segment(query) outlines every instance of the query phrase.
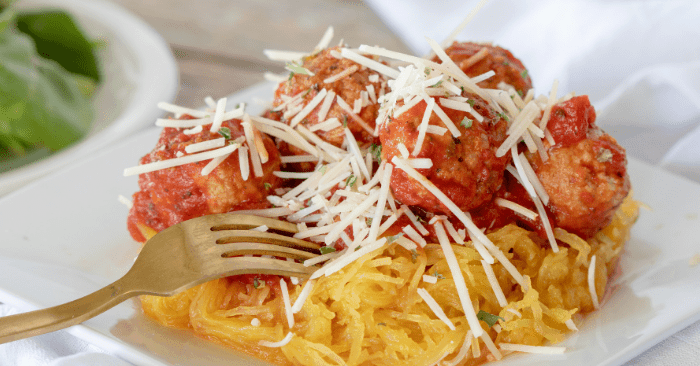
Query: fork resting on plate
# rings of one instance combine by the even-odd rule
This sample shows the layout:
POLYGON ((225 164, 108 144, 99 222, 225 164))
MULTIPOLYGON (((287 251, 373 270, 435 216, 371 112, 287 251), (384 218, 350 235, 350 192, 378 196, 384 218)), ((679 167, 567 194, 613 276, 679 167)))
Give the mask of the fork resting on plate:
POLYGON ((146 295, 170 296, 204 282, 227 276, 245 274, 268 274, 306 278, 318 268, 275 257, 291 258, 302 261, 319 255, 319 245, 284 235, 299 232, 295 224, 274 219, 238 214, 215 214, 192 219, 172 226, 155 235, 145 243, 132 268, 119 280, 91 294, 68 303, 44 309, 0 318, 0 344, 54 331, 78 324, 95 316, 134 296, 146 295), (266 225, 269 231, 249 230, 266 225), (246 255, 260 255, 273 257, 250 256, 246 255))

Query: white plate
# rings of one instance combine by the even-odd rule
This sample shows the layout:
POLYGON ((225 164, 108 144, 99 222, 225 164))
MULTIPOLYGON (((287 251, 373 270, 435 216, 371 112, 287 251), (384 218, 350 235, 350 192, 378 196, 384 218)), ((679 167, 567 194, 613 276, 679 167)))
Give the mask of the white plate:
MULTIPOLYGON (((155 145, 160 130, 151 128, 91 158, 12 193, 0 202, 0 300, 25 310, 47 307, 70 301, 104 286, 126 273, 140 246, 132 241, 126 229, 127 208, 117 202, 117 194, 128 196, 137 190, 137 177, 122 177, 123 168, 133 165, 155 145)), ((696 232, 700 222, 700 185, 630 158, 629 170, 637 199, 649 205, 653 210, 642 210, 620 264, 618 277, 603 302, 602 310, 589 316, 579 332, 566 340, 567 354, 560 356, 515 355, 507 358, 503 365, 519 364, 538 365, 547 361, 562 361, 569 365, 619 365, 686 326, 700 319, 700 266, 691 267, 688 260, 699 251, 696 232)), ((263 365, 263 363, 192 336, 188 331, 167 329, 149 320, 139 311, 136 301, 128 301, 81 325, 71 328, 70 332, 136 364, 219 365, 263 365)), ((252 101, 254 97, 270 98, 271 84, 261 84, 228 98, 235 101, 252 101)))
POLYGON ((151 126, 155 119, 163 113, 155 107, 157 102, 174 100, 178 86, 178 68, 168 46, 158 33, 141 20, 115 4, 102 0, 19 0, 16 5, 22 9, 38 9, 59 8, 70 12, 90 38, 105 41, 105 47, 97 52, 103 79, 93 98, 94 116, 90 131, 81 141, 48 157, 25 166, 0 174, 0 196, 20 187, 31 181, 69 164, 134 132, 151 126))

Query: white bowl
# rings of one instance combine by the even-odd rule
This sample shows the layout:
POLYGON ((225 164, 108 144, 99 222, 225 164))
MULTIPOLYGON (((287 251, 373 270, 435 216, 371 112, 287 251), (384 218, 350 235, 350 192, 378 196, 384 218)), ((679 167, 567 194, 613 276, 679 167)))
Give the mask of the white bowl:
POLYGON ((27 184, 31 181, 63 167, 137 131, 153 125, 154 120, 163 113, 156 108, 157 102, 174 100, 178 86, 178 72, 177 65, 167 44, 157 32, 140 19, 119 6, 102 0, 21 0, 16 5, 22 9, 60 8, 71 13, 89 38, 105 41, 106 45, 98 54, 103 80, 93 98, 94 118, 90 131, 81 141, 50 156, 25 166, 0 174, 0 196, 27 184))

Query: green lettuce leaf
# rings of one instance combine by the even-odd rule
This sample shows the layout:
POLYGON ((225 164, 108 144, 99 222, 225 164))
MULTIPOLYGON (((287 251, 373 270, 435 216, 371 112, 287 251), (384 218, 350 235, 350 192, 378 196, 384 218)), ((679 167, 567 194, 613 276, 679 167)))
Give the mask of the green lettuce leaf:
POLYGON ((0 17, 0 136, 0 150, 8 150, 16 154, 23 154, 25 149, 42 146, 54 152, 78 140, 88 131, 93 115, 91 102, 81 91, 81 85, 74 76, 55 62, 41 57, 37 53, 32 38, 20 32, 11 23, 6 21, 11 15, 11 10, 5 10, 0 17))
POLYGON ((43 57, 57 62, 66 70, 72 73, 88 77, 96 82, 100 82, 100 74, 97 59, 94 52, 94 44, 87 39, 69 14, 58 10, 21 13, 16 18, 17 29, 30 36, 35 42, 37 53, 43 57))

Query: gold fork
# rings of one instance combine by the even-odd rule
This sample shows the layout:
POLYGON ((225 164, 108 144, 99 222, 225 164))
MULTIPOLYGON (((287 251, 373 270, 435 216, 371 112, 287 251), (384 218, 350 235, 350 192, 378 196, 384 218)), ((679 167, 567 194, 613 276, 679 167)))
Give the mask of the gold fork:
POLYGON ((319 245, 287 236, 282 234, 298 232, 297 226, 291 223, 272 219, 240 214, 215 214, 188 220, 163 230, 145 243, 132 268, 119 280, 91 294, 68 303, 49 308, 0 318, 0 344, 50 332, 78 324, 95 316, 132 297, 145 294, 163 296, 169 296, 207 281, 227 276, 243 274, 268 274, 306 278, 312 274, 317 267, 306 267, 300 263, 275 258, 243 256, 248 254, 290 258, 303 261, 317 256, 319 252, 319 245), (250 230, 264 225, 269 228, 267 232, 250 230))

